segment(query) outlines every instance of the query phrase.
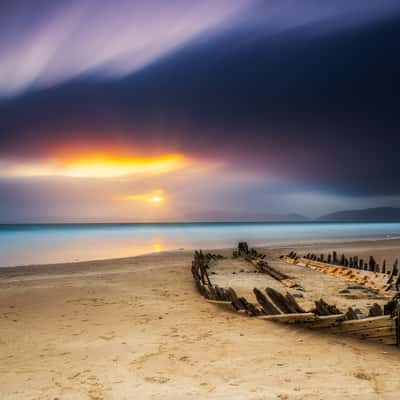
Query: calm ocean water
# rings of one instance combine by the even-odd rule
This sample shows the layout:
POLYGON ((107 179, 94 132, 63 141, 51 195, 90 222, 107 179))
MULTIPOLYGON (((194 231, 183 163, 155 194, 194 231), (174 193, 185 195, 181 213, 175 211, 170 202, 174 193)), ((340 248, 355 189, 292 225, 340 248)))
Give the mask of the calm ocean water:
POLYGON ((77 261, 108 258, 125 257, 166 250, 183 249, 230 247, 240 240, 246 240, 252 245, 287 244, 320 241, 400 237, 400 223, 189 223, 183 224, 57 224, 23 225, 0 225, 0 267, 9 266, 77 261))

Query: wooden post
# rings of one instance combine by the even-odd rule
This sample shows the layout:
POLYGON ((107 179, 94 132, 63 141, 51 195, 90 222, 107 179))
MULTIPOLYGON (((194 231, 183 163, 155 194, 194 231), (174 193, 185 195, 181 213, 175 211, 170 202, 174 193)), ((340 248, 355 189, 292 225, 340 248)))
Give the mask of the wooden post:
POLYGON ((399 291, 400 283, 400 273, 397 277, 396 281, 395 281, 394 285, 397 291, 399 291))
POLYGON ((386 273, 386 260, 384 259, 382 263, 381 273, 382 271, 382 273, 386 273))
POLYGON ((397 346, 400 346, 400 309, 399 304, 397 304, 395 316, 396 320, 396 326, 397 346))
POLYGON ((238 251, 240 256, 247 255, 249 252, 249 250, 247 242, 239 242, 238 247, 238 251))
POLYGON ((375 269, 376 262, 373 256, 370 256, 369 259, 368 267, 369 271, 374 271, 375 269))
POLYGON ((392 270, 394 275, 397 275, 398 273, 398 259, 396 258, 394 262, 392 270))

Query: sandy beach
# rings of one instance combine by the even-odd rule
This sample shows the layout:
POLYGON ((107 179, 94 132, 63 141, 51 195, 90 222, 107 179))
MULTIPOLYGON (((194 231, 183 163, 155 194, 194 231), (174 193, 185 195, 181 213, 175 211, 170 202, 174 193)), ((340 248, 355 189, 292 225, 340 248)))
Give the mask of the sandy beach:
MULTIPOLYGON (((235 314, 220 306, 206 303, 194 288, 190 271, 192 251, 178 251, 130 258, 45 266, 35 266, 0 269, 0 399, 93 399, 251 399, 396 399, 400 390, 400 352, 398 348, 337 336, 328 335, 235 314)), ((361 256, 372 255, 379 261, 384 255, 390 263, 398 253, 400 240, 299 246, 279 248, 260 248, 271 260, 293 249, 301 253, 337 250, 361 256)), ((329 294, 329 284, 327 280, 321 291, 329 294)), ((220 250, 220 254, 230 254, 232 250, 220 250)))

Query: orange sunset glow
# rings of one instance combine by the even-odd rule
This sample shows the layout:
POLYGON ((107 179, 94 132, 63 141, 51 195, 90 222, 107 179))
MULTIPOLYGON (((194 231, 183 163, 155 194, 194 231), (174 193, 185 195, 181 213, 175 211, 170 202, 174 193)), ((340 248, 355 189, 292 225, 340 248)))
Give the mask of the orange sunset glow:
MULTIPOLYGON (((1 175, 11 177, 28 177, 59 176, 81 178, 107 178, 120 177, 141 174, 161 174, 170 172, 182 167, 187 164, 187 160, 180 154, 168 154, 156 157, 150 157, 134 156, 102 153, 100 154, 95 153, 93 154, 79 154, 62 158, 58 157, 53 159, 38 162, 10 163, 3 165, 1 175)), ((153 201, 158 203, 161 199, 155 196, 153 201)))

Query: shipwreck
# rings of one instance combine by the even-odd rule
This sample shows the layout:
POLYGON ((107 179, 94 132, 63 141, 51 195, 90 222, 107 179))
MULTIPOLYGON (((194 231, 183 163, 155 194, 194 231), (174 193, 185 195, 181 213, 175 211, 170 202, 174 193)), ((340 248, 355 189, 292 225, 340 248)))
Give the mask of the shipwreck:
POLYGON ((300 282, 291 276, 270 265, 263 254, 258 253, 255 249, 249 249, 248 244, 242 241, 233 253, 234 258, 240 257, 254 267, 256 273, 267 274, 282 285, 283 292, 270 287, 262 288, 253 287, 254 301, 250 301, 236 292, 233 287, 221 287, 213 283, 210 277, 209 268, 210 263, 217 265, 223 256, 195 251, 191 270, 195 285, 198 291, 207 302, 227 306, 236 312, 255 318, 300 326, 306 328, 334 334, 348 335, 367 340, 389 345, 400 346, 400 296, 399 292, 400 276, 396 259, 391 269, 385 265, 379 266, 371 256, 367 263, 356 256, 348 258, 343 255, 339 257, 335 251, 327 256, 310 254, 299 256, 293 251, 280 257, 281 261, 302 268, 312 269, 317 273, 323 273, 365 288, 388 299, 383 306, 376 303, 369 309, 368 315, 360 315, 351 306, 345 311, 321 298, 314 300, 314 307, 307 309, 298 302, 295 296, 288 291, 289 288, 303 290, 300 282))

